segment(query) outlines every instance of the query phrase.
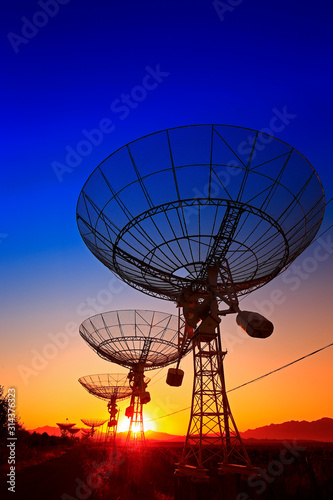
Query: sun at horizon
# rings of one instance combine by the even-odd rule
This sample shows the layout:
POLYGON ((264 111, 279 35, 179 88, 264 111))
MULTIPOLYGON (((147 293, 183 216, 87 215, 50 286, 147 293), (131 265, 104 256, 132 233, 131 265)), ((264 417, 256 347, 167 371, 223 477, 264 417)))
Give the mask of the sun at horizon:
MULTIPOLYGON (((130 420, 125 417, 119 419, 117 430, 119 432, 127 432, 129 429, 130 420)), ((147 431, 155 431, 156 429, 155 423, 149 420, 149 417, 145 418, 144 419, 143 424, 145 433, 147 431)), ((138 432, 140 431, 139 424, 134 424, 133 427, 133 432, 138 432)))

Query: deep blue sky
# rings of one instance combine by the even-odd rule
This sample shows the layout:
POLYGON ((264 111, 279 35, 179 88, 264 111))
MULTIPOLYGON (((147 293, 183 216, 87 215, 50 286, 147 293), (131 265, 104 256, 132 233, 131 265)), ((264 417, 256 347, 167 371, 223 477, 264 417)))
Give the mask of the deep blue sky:
POLYGON ((222 22, 212 3, 204 1, 178 2, 133 1, 93 2, 71 0, 52 18, 46 16, 46 22, 27 43, 19 43, 15 52, 8 38, 9 32, 22 36, 23 18, 43 23, 43 17, 33 17, 42 8, 34 1, 11 1, 2 17, 3 101, 2 105, 3 127, 1 199, 2 213, 0 233, 9 235, 1 240, 5 302, 25 298, 24 303, 51 296, 62 307, 62 300, 98 273, 105 274, 104 268, 86 251, 76 228, 75 207, 80 189, 91 171, 111 152, 127 142, 146 134, 167 127, 196 123, 216 123, 233 124, 258 129, 269 127, 275 109, 296 115, 284 129, 275 134, 303 153, 319 172, 328 196, 332 195, 331 143, 333 106, 331 97, 332 81, 332 9, 327 2, 318 9, 312 3, 272 2, 244 0, 231 11, 226 11, 222 22), (74 149, 84 137, 82 131, 96 128, 104 117, 112 120, 115 129, 104 137, 71 173, 65 172, 60 183, 52 167, 53 162, 65 163, 66 145, 74 149), (121 121, 123 115, 109 109, 113 102, 142 83, 148 65, 154 69, 157 65, 168 75, 121 121))
MULTIPOLYGON (((269 127, 276 109, 296 116, 275 136, 297 148, 314 166, 321 177, 328 199, 332 196, 332 61, 333 5, 328 1, 318 6, 311 1, 300 2, 243 0, 221 19, 211 1, 150 1, 86 1, 72 0, 59 7, 59 12, 24 43, 18 44, 16 53, 8 38, 9 31, 21 37, 26 18, 42 23, 44 18, 34 14, 42 9, 37 2, 11 0, 1 16, 2 50, 2 130, 0 198, 1 208, 0 224, 2 336, 10 334, 12 339, 26 339, 27 327, 37 346, 46 331, 60 331, 69 320, 79 321, 75 312, 79 303, 108 285, 111 275, 87 250, 76 227, 75 210, 78 195, 89 174, 110 153, 124 144, 146 134, 169 127, 199 123, 233 124, 260 130, 269 127), (96 128, 104 117, 112 120, 114 128, 72 171, 64 174, 60 183, 52 167, 53 162, 65 163, 67 145, 75 149, 84 136, 82 131, 96 128), (154 69, 158 64, 167 75, 124 119, 110 108, 112 103, 142 83, 149 67, 154 69)), ((146 297, 126 287, 127 294, 115 294, 113 303, 107 307, 143 307, 147 305, 164 310, 173 310, 173 305, 146 297)), ((324 228, 332 223, 332 209, 328 210, 324 228)))
POLYGON ((0 232, 10 235, 0 251, 10 258, 14 258, 71 246, 79 241, 74 222, 75 205, 81 186, 94 167, 116 148, 138 137, 166 127, 196 123, 227 123, 258 129, 269 126, 275 108, 281 111, 285 105, 289 114, 297 115, 285 129, 276 135, 301 151, 318 170, 329 193, 330 184, 330 146, 332 134, 332 56, 333 8, 327 2, 318 9, 310 2, 303 2, 301 7, 293 2, 270 2, 245 0, 231 11, 226 11, 222 23, 211 1, 178 2, 129 1, 93 2, 71 0, 65 5, 59 5, 59 12, 26 43, 18 43, 16 54, 7 36, 9 32, 22 36, 23 16, 31 21, 40 8, 37 2, 13 0, 7 7, 2 19, 3 102, 2 106, 3 128, 1 200, 4 204, 0 232), (63 182, 59 183, 51 165, 55 161, 64 163, 67 145, 75 148, 84 137, 81 130, 94 128, 106 117, 112 120, 115 128, 72 172, 63 174, 63 182), (169 74, 124 120, 120 120, 121 114, 112 112, 110 106, 113 101, 142 83, 148 65, 154 69, 159 63, 161 71, 169 74))

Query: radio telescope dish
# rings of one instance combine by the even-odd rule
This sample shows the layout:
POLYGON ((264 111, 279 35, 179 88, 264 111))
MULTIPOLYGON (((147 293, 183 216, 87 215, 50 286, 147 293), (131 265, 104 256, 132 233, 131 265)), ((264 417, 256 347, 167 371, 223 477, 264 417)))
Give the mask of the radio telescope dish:
POLYGON ((178 340, 178 318, 171 314, 152 311, 128 310, 123 310, 98 314, 87 319, 80 325, 80 335, 100 357, 128 368, 132 368, 140 364, 146 370, 162 367, 172 363, 179 357, 178 340))
POLYGON ((79 378, 80 384, 91 394, 101 399, 108 401, 114 398, 118 400, 126 399, 131 395, 132 391, 128 384, 128 376, 121 374, 99 374, 97 375, 90 375, 79 378))
MULTIPOLYGON (((268 282, 288 267, 301 252, 310 244, 317 232, 324 214, 324 193, 319 177, 309 162, 296 150, 287 144, 262 132, 239 127, 218 125, 198 125, 168 129, 149 135, 125 145, 112 154, 94 170, 81 191, 77 206, 78 227, 84 242, 96 257, 125 282, 147 294, 177 301, 185 289, 203 296, 207 294, 207 268, 217 261, 227 259, 235 290, 238 295, 246 294, 268 282)), ((217 282, 218 295, 226 296, 225 283, 219 275, 217 282)))
POLYGON ((81 420, 86 426, 90 428, 89 431, 91 437, 93 437, 96 431, 96 429, 104 425, 107 421, 105 418, 105 420, 97 419, 81 419, 81 420))
POLYGON ((74 423, 70 423, 67 417, 65 421, 66 422, 61 423, 57 423, 58 427, 60 428, 61 436, 64 437, 68 435, 68 433, 69 429, 73 428, 76 424, 74 423))
POLYGON ((94 419, 81 419, 82 422, 87 426, 92 428, 96 428, 101 426, 108 420, 94 419))
POLYGON ((71 439, 74 441, 78 439, 74 437, 76 436, 75 435, 79 432, 80 432, 81 429, 79 428, 75 428, 73 427, 68 429, 68 434, 69 432, 71 439))
POLYGON ((128 376, 121 374, 104 374, 100 375, 91 375, 79 378, 80 384, 91 394, 108 402, 108 411, 110 415, 105 440, 106 441, 110 440, 114 447, 116 443, 116 438, 119 415, 119 411, 117 405, 117 401, 126 399, 132 395, 132 390, 128 382, 128 376))
POLYGON ((181 319, 171 314, 152 311, 128 310, 123 310, 98 314, 87 319, 80 325, 80 335, 98 355, 104 359, 131 369, 128 376, 131 393, 131 402, 125 413, 130 420, 129 430, 127 438, 127 446, 145 443, 143 420, 143 405, 150 401, 150 393, 146 390, 150 379, 144 376, 144 371, 166 366, 175 361, 188 352, 184 349, 180 349, 181 336, 179 332, 184 323, 181 319))
POLYGON ((67 420, 63 423, 57 423, 57 425, 61 428, 68 429, 73 427, 77 424, 73 423, 69 423, 68 419, 65 419, 67 420))

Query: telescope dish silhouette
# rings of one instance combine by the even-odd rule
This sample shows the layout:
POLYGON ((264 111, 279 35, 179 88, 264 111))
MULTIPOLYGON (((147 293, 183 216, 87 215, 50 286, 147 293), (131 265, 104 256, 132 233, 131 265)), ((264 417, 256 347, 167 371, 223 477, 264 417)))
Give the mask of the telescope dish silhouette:
POLYGON ((127 445, 145 444, 143 420, 143 405, 150 401, 150 394, 146 389, 150 379, 144 376, 145 371, 166 366, 179 359, 180 354, 179 341, 179 325, 183 322, 174 315, 154 311, 138 310, 122 310, 98 314, 85 320, 80 326, 80 335, 98 355, 104 359, 118 364, 130 370, 128 377, 131 396, 130 406, 126 410, 126 416, 130 418, 130 424, 127 439, 127 445))
POLYGON ((70 423, 67 417, 65 421, 66 422, 61 423, 57 423, 58 427, 60 428, 61 436, 64 437, 68 435, 68 433, 69 429, 73 428, 76 424, 74 423, 70 423))
POLYGON ((128 376, 121 374, 99 374, 97 375, 90 375, 79 378, 80 384, 91 394, 99 398, 108 402, 108 410, 110 417, 108 423, 105 441, 110 441, 114 447, 116 444, 116 438, 119 415, 119 411, 117 405, 117 401, 123 400, 131 396, 132 390, 128 382, 128 376))
POLYGON ((82 422, 87 426, 92 428, 93 427, 95 428, 100 426, 104 424, 107 420, 97 419, 81 419, 82 422))
POLYGON ((82 430, 81 428, 82 437, 85 438, 89 438, 91 436, 91 432, 90 429, 87 429, 83 428, 82 430))
POLYGON ((86 426, 90 428, 90 436, 93 437, 95 433, 97 428, 101 427, 103 424, 107 422, 107 420, 95 419, 81 419, 81 420, 86 426))
POLYGON ((82 430, 80 428, 76 428, 72 427, 70 428, 67 429, 67 430, 70 435, 70 438, 74 441, 78 441, 78 439, 74 436, 79 432, 82 430))
POLYGON ((95 375, 90 375, 79 378, 80 384, 91 394, 101 399, 108 401, 114 398, 120 400, 127 398, 131 395, 131 389, 128 384, 128 379, 127 375, 119 374, 99 374, 95 375))
POLYGON ((214 454, 221 459, 220 472, 255 473, 241 439, 231 412, 226 393, 223 369, 224 355, 219 330, 220 317, 230 313, 237 313, 237 322, 251 337, 266 338, 273 332, 273 324, 257 313, 239 310, 239 298, 266 284, 286 269, 309 245, 317 233, 324 214, 325 199, 322 184, 312 165, 296 150, 287 144, 262 132, 239 127, 220 125, 195 125, 164 130, 141 138, 120 148, 103 161, 89 177, 80 194, 77 206, 78 227, 85 244, 100 261, 121 279, 136 289, 153 296, 174 301, 183 308, 185 323, 179 354, 176 370, 170 369, 167 380, 170 385, 180 385, 182 374, 178 370, 180 358, 192 344, 194 364, 194 384, 190 422, 182 459, 178 467, 178 474, 207 479, 205 464, 214 454))
POLYGON ((171 314, 152 311, 128 310, 122 310, 98 314, 87 319, 79 326, 80 335, 101 358, 113 362, 130 369, 140 365, 146 370, 162 367, 172 363, 178 358, 178 318, 171 314))
MULTIPOLYGON (((267 283, 290 265, 293 261, 312 241, 320 225, 324 211, 324 195, 321 183, 311 164, 297 151, 285 143, 264 133, 244 128, 218 125, 199 125, 163 130, 132 142, 115 151, 93 171, 81 191, 77 206, 77 223, 83 240, 95 256, 126 283, 148 294, 177 301, 186 289, 204 296, 208 293, 207 267, 216 261, 227 260, 237 295, 243 295, 267 283)), ((222 275, 217 278, 217 291, 221 298, 227 295, 222 275)))

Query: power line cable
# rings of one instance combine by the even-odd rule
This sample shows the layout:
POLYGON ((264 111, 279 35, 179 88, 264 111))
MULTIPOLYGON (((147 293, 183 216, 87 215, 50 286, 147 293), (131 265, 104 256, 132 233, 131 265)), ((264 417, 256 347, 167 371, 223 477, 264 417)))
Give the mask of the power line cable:
POLYGON ((292 365, 315 354, 328 348, 332 346, 333 346, 333 342, 321 348, 291 362, 263 375, 256 378, 232 389, 226 392, 231 392, 247 385, 254 382, 264 378, 283 369, 292 365))
MULTIPOLYGON (((269 372, 254 379, 238 386, 227 391, 227 393, 234 391, 245 386, 262 379, 270 375, 290 366, 315 354, 316 354, 328 348, 333 346, 333 342, 299 358, 270 372, 269 372)), ((187 410, 191 408, 190 406, 180 410, 152 419, 146 421, 147 423, 153 421, 173 415, 187 410)))

